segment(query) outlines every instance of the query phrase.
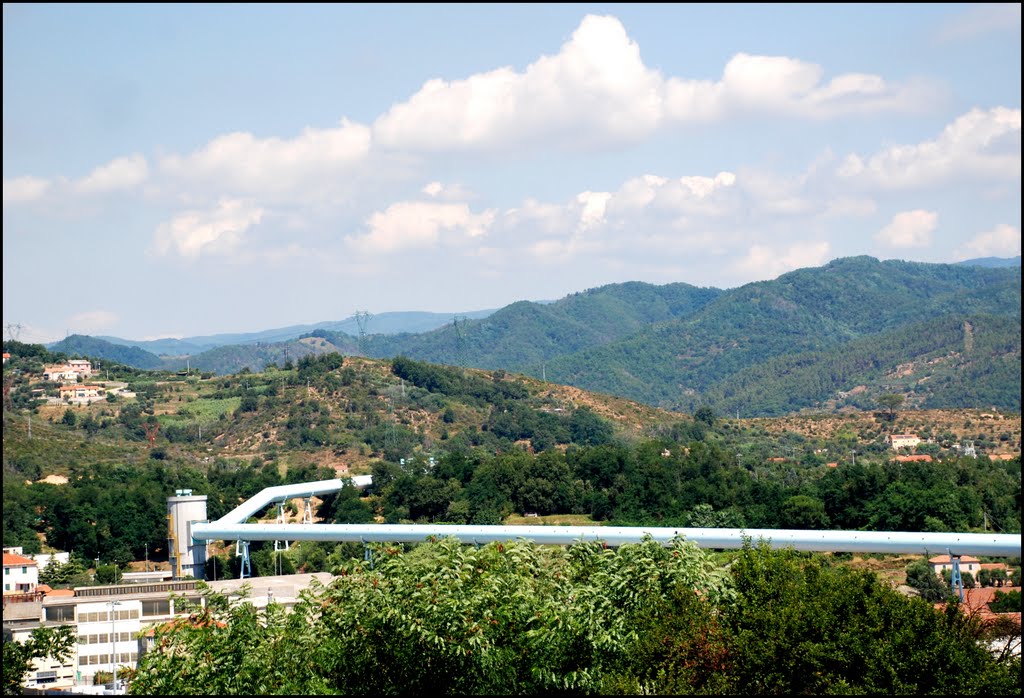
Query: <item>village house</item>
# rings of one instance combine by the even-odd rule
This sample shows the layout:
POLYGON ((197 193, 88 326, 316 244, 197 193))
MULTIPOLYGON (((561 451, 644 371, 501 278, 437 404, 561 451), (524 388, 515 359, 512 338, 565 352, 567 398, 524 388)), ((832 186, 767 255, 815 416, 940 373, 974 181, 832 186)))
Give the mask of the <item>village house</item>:
POLYGON ((915 434, 893 434, 888 437, 892 448, 895 450, 902 448, 913 448, 921 443, 921 439, 915 434))
POLYGON ((77 381, 79 374, 68 365, 52 365, 44 367, 43 376, 44 380, 58 382, 73 381, 77 381))
POLYGON ((59 392, 61 400, 83 400, 96 399, 102 396, 104 389, 99 385, 84 385, 62 386, 59 388, 59 392))
POLYGON ((79 359, 72 359, 67 362, 68 367, 75 372, 75 373, 84 377, 89 377, 92 373, 91 363, 89 360, 79 359))
POLYGON ((3 560, 4 595, 17 594, 28 594, 34 592, 38 584, 38 563, 33 559, 4 551, 3 560))
MULTIPOLYGON (((960 568, 961 574, 970 572, 972 576, 976 577, 981 568, 981 563, 979 559, 968 555, 962 555, 960 558, 960 568)), ((952 570, 952 561, 950 555, 939 555, 928 560, 937 576, 941 577, 946 570, 952 570)))

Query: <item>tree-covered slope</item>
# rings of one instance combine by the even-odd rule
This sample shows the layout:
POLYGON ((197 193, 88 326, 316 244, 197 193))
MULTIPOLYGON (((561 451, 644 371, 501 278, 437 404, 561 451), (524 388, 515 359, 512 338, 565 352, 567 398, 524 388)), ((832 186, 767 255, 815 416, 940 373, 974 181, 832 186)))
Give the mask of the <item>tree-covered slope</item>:
POLYGON ((367 341, 366 350, 371 356, 386 357, 402 354, 433 362, 497 368, 541 374, 540 366, 552 358, 625 338, 651 325, 688 316, 704 307, 723 292, 716 289, 696 287, 681 283, 659 286, 637 282, 604 286, 571 295, 553 303, 544 304, 522 301, 508 306, 481 320, 456 322, 430 333, 389 337, 373 336, 367 341))
POLYGON ((52 352, 65 354, 70 357, 79 356, 105 360, 145 369, 158 369, 164 366, 163 360, 156 355, 142 349, 115 344, 98 338, 74 334, 48 347, 52 352))
MULTIPOLYGON (((846 354, 849 342, 916 324, 915 332, 930 332, 928 322, 939 322, 942 318, 974 314, 1016 319, 1019 339, 1020 277, 1018 269, 992 269, 873 260, 863 257, 835 261, 821 268, 798 270, 772 281, 755 283, 727 292, 688 318, 647 329, 627 339, 552 360, 547 367, 548 379, 675 409, 687 409, 726 391, 718 385, 775 358, 816 353, 846 354)), ((803 399, 809 396, 773 395, 768 402, 747 403, 753 414, 775 413, 770 405, 781 399, 803 399)), ((972 365, 981 376, 987 373, 987 357, 979 357, 972 365)), ((893 355, 891 369, 911 358, 893 355)), ((1019 409, 1019 378, 1017 400, 1000 406, 1019 409)), ((1013 333, 1012 325, 1001 325, 997 332, 1013 333)), ((845 389, 841 382, 834 382, 832 390, 845 389)))

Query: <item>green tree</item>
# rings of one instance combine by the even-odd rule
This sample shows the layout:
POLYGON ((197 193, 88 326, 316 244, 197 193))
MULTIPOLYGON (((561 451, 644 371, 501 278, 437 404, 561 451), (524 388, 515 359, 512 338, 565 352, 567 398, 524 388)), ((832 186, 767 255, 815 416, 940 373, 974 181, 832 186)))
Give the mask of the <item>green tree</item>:
POLYGON ((917 589, 922 599, 933 603, 940 602, 949 598, 952 592, 948 583, 944 583, 935 572, 930 564, 924 560, 919 560, 906 567, 906 581, 907 585, 917 589))
POLYGON ((737 594, 736 602, 723 615, 727 646, 734 651, 726 668, 730 692, 761 694, 821 694, 832 693, 897 695, 906 694, 992 694, 1019 693, 1020 661, 998 662, 980 642, 981 624, 961 613, 956 602, 937 612, 930 601, 905 597, 879 581, 872 573, 834 565, 827 558, 789 551, 771 551, 764 545, 745 547, 731 567, 737 594))
POLYGON ((894 421, 895 417, 895 413, 898 408, 902 406, 905 401, 905 396, 897 393, 886 393, 879 396, 877 399, 878 404, 887 409, 889 421, 894 421))
POLYGON ((989 602, 988 606, 989 610, 995 613, 1021 613, 1021 594, 1020 590, 1012 590, 1008 592, 996 591, 993 600, 989 602))
POLYGON ((713 427, 717 417, 713 409, 709 406, 705 405, 697 409, 693 415, 695 420, 702 423, 708 427, 713 427))
POLYGON ((73 628, 68 625, 58 627, 42 627, 34 629, 24 643, 12 641, 5 630, 3 641, 3 677, 4 695, 22 695, 22 685, 27 675, 32 669, 33 660, 50 658, 59 663, 63 663, 71 654, 77 639, 73 628))

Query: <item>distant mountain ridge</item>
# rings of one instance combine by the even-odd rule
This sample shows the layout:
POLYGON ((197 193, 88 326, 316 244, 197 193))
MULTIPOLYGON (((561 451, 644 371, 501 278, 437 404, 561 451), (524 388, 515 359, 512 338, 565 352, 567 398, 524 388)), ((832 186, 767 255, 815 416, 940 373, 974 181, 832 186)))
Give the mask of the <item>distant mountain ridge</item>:
POLYGON ((957 263, 960 265, 977 266, 990 268, 1017 267, 1021 267, 1021 256, 1020 255, 1010 258, 988 257, 965 260, 957 263))
MULTIPOLYGON (((180 338, 165 338, 154 340, 132 340, 109 336, 96 337, 112 344, 137 347, 158 356, 179 357, 194 355, 222 346, 282 342, 300 338, 317 330, 327 330, 355 336, 359 335, 358 319, 354 315, 342 321, 325 321, 313 324, 297 325, 249 333, 232 333, 180 338)), ((421 311, 387 312, 369 316, 366 321, 368 331, 381 334, 390 334, 408 332, 416 333, 429 331, 450 322, 455 316, 475 319, 484 318, 495 311, 489 309, 457 313, 438 313, 421 311)), ((57 343, 47 346, 52 349, 57 343)))
MULTIPOLYGON (((979 406, 1020 410, 1020 318, 1021 278, 1018 267, 996 264, 931 264, 861 257, 841 258, 820 267, 795 270, 770 281, 756 282, 726 291, 677 283, 658 286, 641 282, 610 284, 545 303, 517 302, 476 319, 452 316, 447 322, 429 331, 385 334, 371 327, 363 338, 324 325, 295 340, 223 346, 189 357, 190 367, 220 373, 263 369, 266 365, 331 351, 386 359, 401 355, 432 363, 514 371, 583 389, 621 396, 658 407, 691 412, 703 404, 728 413, 738 409, 746 415, 770 416, 803 409, 867 408, 881 392, 904 392, 909 405, 930 407, 979 406)), ((184 368, 185 359, 164 359, 163 368, 184 368)))

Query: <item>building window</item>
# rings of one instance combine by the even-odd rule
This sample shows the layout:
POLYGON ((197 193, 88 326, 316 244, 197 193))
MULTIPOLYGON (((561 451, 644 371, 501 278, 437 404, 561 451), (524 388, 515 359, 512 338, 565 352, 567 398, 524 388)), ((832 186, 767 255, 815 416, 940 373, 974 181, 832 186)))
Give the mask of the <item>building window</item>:
POLYGON ((64 605, 60 606, 53 606, 45 608, 45 618, 47 621, 66 622, 74 622, 75 618, 75 609, 74 605, 64 605))
POLYGON ((155 616, 170 615, 170 602, 167 600, 156 600, 152 601, 142 601, 142 616, 155 616))

